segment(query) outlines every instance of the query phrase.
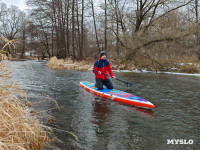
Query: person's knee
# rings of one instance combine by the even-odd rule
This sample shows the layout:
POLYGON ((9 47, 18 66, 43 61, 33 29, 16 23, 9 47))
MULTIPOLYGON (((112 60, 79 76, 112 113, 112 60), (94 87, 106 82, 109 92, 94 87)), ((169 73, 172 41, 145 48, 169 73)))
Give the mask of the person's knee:
POLYGON ((96 87, 99 89, 97 90, 103 90, 103 85, 98 85, 98 83, 96 87))
POLYGON ((98 87, 98 90, 103 90, 103 87, 98 87))
POLYGON ((110 89, 113 89, 114 88, 113 85, 106 88, 110 89))
POLYGON ((98 90, 102 90, 103 88, 103 84, 101 79, 96 79, 96 87, 98 90))
POLYGON ((103 90, 103 85, 97 85, 98 90, 103 90))
POLYGON ((113 89, 114 88, 112 82, 108 79, 107 78, 105 84, 108 90, 109 89, 113 89))
POLYGON ((114 88, 112 83, 111 83, 106 87, 109 89, 113 89, 114 88))

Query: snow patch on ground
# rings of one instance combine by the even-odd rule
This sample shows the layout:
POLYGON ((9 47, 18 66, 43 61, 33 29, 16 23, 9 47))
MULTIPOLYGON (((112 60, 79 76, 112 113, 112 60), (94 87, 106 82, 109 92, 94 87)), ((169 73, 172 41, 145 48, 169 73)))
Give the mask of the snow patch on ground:
MULTIPOLYGON (((125 72, 129 73, 127 72, 141 73, 157 73, 154 71, 148 71, 145 69, 144 69, 141 71, 137 69, 135 70, 113 70, 113 72, 125 72)), ((193 74, 185 73, 171 72, 156 72, 158 73, 162 74, 160 73, 168 74, 179 75, 194 76, 200 77, 200 74, 193 74)))
POLYGON ((145 69, 141 70, 141 71, 137 69, 133 70, 112 70, 115 72, 128 72, 141 73, 154 72, 152 71, 148 71, 145 69))
POLYGON ((93 66, 92 66, 87 70, 92 71, 93 70, 93 66))
POLYGON ((200 74, 193 74, 185 73, 171 72, 164 72, 162 73, 169 74, 181 75, 192 76, 196 76, 200 77, 200 74))

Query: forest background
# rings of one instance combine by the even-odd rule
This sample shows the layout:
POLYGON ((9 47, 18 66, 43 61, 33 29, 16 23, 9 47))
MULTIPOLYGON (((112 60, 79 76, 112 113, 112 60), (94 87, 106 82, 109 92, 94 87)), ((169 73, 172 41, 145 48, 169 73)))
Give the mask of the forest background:
POLYGON ((199 72, 200 50, 199 1, 197 0, 106 0, 102 1, 86 0, 27 0, 26 3, 29 9, 22 10, 13 5, 9 6, 2 2, 0 4, 0 49, 3 49, 2 53, 12 56, 12 58, 25 58, 27 54, 31 56, 38 56, 50 58, 55 56, 59 59, 70 59, 74 61, 78 61, 83 60, 91 62, 99 57, 99 52, 103 50, 107 52, 109 58, 113 65, 118 65, 117 69, 141 69, 146 68, 150 70, 171 71, 175 68, 179 68, 179 71, 192 73, 199 72), (9 46, 4 47, 5 43, 9 43, 9 46))

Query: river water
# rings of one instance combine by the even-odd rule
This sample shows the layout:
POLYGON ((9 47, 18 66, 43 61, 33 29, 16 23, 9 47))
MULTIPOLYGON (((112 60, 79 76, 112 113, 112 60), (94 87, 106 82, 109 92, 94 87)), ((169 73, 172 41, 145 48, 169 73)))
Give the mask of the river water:
POLYGON ((142 109, 99 98, 85 91, 79 87, 79 81, 86 81, 94 82, 94 74, 90 71, 83 72, 79 71, 53 70, 49 69, 45 66, 46 62, 27 61, 12 62, 13 74, 13 78, 17 81, 21 88, 27 92, 28 98, 32 103, 33 108, 40 113, 41 118, 51 116, 54 118, 46 124, 53 127, 54 133, 57 140, 51 149, 75 149, 98 150, 130 150, 134 149, 139 150, 192 149, 200 149, 200 78, 198 77, 145 73, 114 73, 115 76, 123 80, 129 81, 133 83, 133 87, 127 87, 122 83, 112 80, 115 88, 128 92, 148 100, 155 105, 155 109, 151 111, 150 110, 142 109), (173 139, 185 139, 187 142, 193 140, 193 144, 167 144, 167 141, 173 139), (55 99, 60 106, 60 110, 56 109, 51 99, 55 99), (78 140, 72 135, 68 131, 77 136, 78 140))

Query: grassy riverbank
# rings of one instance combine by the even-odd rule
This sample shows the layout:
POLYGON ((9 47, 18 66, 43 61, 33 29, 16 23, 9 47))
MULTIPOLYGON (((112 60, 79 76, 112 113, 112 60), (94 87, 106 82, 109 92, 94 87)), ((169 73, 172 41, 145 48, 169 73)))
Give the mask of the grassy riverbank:
MULTIPOLYGON (((136 66, 136 65, 130 62, 121 61, 113 59, 113 60, 110 61, 111 67, 114 70, 130 70, 128 71, 140 70, 140 71, 144 70, 144 69, 148 71, 169 72, 185 73, 189 73, 193 74, 196 73, 196 74, 200 73, 200 63, 196 62, 192 62, 192 63, 184 61, 184 63, 179 62, 175 63, 172 63, 165 66, 156 67, 146 63, 146 65, 140 65, 136 66)), ((95 60, 91 60, 75 61, 74 62, 70 59, 65 60, 61 59, 57 59, 55 56, 48 61, 47 66, 48 67, 52 69, 65 70, 88 70, 92 68, 95 60)))
POLYGON ((8 64, 7 64, 0 62, 0 149, 10 149, 14 150, 27 149, 31 149, 38 150, 42 149, 49 144, 50 140, 48 136, 49 130, 50 132, 49 128, 45 127, 41 124, 37 118, 37 116, 32 114, 28 112, 27 106, 25 105, 26 101, 26 94, 24 91, 20 90, 19 86, 14 81, 10 80, 12 75, 8 68, 8 64))
POLYGON ((53 57, 48 61, 47 66, 48 67, 52 69, 65 70, 87 70, 92 66, 94 62, 92 61, 87 60, 81 61, 74 61, 71 59, 63 60, 65 59, 58 59, 55 57, 53 57))

